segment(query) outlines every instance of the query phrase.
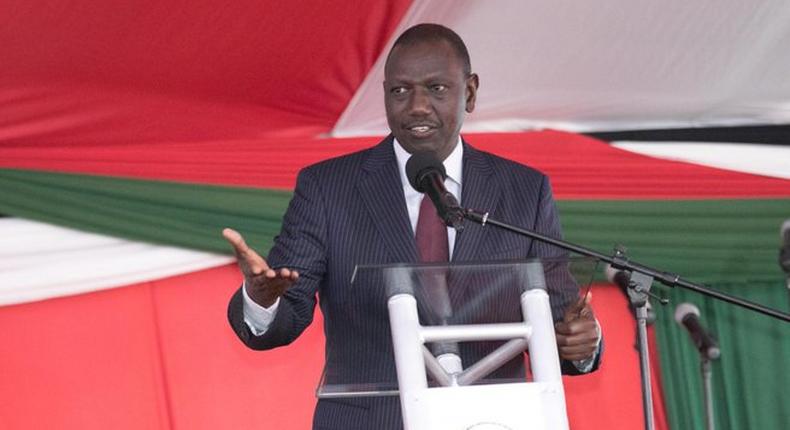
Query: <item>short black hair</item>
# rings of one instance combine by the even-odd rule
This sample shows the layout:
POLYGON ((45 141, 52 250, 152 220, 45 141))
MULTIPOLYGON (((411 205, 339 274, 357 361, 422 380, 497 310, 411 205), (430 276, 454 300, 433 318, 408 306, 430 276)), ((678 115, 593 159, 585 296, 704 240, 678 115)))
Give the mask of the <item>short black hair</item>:
POLYGON ((385 65, 389 62, 391 55, 395 48, 402 45, 407 46, 415 45, 419 43, 443 41, 447 42, 451 46, 462 63, 465 75, 471 74, 471 63, 469 54, 465 44, 459 35, 448 27, 433 23, 421 23, 413 26, 404 31, 395 41, 388 55, 385 65))

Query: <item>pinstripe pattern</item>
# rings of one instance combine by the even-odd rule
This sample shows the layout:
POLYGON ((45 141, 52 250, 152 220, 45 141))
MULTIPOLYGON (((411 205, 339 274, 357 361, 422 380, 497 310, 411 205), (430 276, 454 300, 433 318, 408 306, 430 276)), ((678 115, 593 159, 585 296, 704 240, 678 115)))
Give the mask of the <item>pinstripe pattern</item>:
MULTIPOLYGON (((230 323, 243 342, 252 349, 271 349, 291 342, 310 324, 318 293, 325 323, 327 380, 367 382, 395 381, 395 369, 384 295, 375 285, 355 286, 353 305, 349 282, 356 264, 415 263, 418 258, 390 136, 373 148, 313 165, 300 172, 292 201, 284 218, 282 230, 268 256, 270 265, 295 268, 301 272, 300 281, 284 295, 271 328, 261 336, 253 336, 244 322, 240 290, 232 297, 228 311, 230 323)), ((560 227, 547 179, 540 172, 477 150, 465 144, 462 204, 472 208, 488 210, 497 219, 560 237, 560 227)), ((314 429, 402 429, 398 398, 370 399, 319 400, 314 419, 314 429)), ((469 224, 456 238, 453 261, 491 260, 560 255, 558 251, 508 233, 469 224)), ((552 302, 555 313, 560 312, 567 299, 552 302)), ((510 372, 523 374, 523 366, 516 362, 510 372)))

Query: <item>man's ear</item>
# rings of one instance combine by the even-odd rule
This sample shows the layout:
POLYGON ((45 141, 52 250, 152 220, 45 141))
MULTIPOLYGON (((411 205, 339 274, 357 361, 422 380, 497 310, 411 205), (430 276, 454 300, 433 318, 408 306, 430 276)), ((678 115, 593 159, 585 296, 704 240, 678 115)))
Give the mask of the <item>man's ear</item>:
POLYGON ((468 114, 474 111, 476 99, 476 95, 479 85, 479 79, 477 74, 472 73, 466 80, 466 98, 465 109, 468 114))

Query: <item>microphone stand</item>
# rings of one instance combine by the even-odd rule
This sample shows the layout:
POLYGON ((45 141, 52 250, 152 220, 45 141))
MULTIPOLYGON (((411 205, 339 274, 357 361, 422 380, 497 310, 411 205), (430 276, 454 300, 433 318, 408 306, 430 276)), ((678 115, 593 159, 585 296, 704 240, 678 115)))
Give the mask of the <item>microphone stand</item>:
MULTIPOLYGON (((492 225, 517 234, 541 241, 578 254, 595 258, 608 263, 616 269, 630 272, 628 291, 629 300, 636 310, 641 379, 645 429, 654 430, 654 420, 647 337, 647 305, 648 297, 659 298, 649 292, 654 280, 671 287, 678 286, 785 321, 790 323, 790 315, 767 307, 716 291, 695 283, 681 279, 679 275, 655 269, 629 260, 623 247, 616 248, 613 257, 575 244, 546 236, 536 232, 507 224, 490 218, 488 213, 481 213, 458 206, 447 207, 447 212, 444 218, 448 225, 458 228, 462 227, 459 221, 466 219, 483 225, 492 225)), ((658 298, 665 305, 667 300, 658 298)))
POLYGON ((703 389, 705 412, 706 430, 715 430, 714 420, 712 382, 711 359, 705 354, 700 354, 701 371, 703 382, 703 389))

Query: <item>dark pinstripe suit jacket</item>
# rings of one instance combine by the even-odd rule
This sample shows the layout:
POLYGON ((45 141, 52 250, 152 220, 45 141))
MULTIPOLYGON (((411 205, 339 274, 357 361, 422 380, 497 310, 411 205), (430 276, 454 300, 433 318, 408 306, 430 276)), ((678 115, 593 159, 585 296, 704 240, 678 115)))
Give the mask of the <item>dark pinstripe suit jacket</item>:
MULTIPOLYGON (((296 268, 301 274, 299 282, 285 293, 280 302, 278 312, 269 330, 261 336, 254 336, 244 322, 240 289, 231 299, 228 312, 231 327, 249 348, 263 350, 289 344, 311 323, 317 292, 324 317, 326 344, 325 357, 328 374, 363 382, 396 380, 384 293, 370 293, 370 301, 360 300, 361 289, 350 294, 350 281, 355 265, 417 262, 418 256, 390 136, 375 147, 313 165, 300 172, 294 195, 283 221, 282 230, 268 256, 269 265, 296 268)), ((464 142, 462 204, 466 207, 490 211, 493 218, 557 237, 561 237, 561 229, 547 176, 533 169, 475 149, 464 142)), ((314 417, 314 429, 402 429, 399 401, 394 397, 374 399, 319 400, 314 417)), ((452 261, 466 261, 561 256, 562 252, 550 246, 508 233, 469 224, 457 235, 452 261)), ((552 297, 553 312, 559 316, 567 300, 552 297)), ((512 362, 510 372, 523 374, 523 359, 512 362)), ((562 371, 573 374, 576 368, 564 362, 562 371)))

